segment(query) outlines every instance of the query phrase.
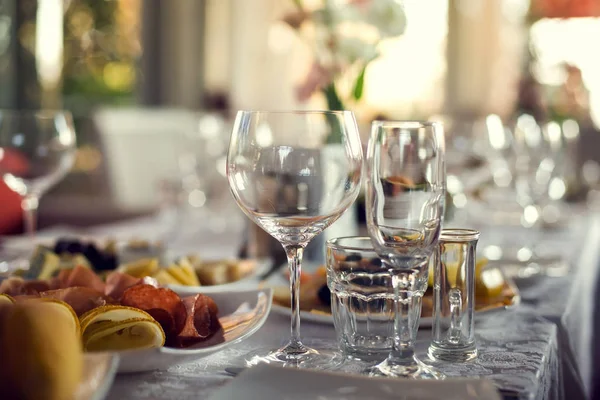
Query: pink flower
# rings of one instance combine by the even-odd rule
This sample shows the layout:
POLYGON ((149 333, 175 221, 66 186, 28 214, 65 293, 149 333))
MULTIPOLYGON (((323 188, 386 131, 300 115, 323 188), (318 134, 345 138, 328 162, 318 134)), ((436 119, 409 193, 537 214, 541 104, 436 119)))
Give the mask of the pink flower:
POLYGON ((333 80, 333 73, 315 61, 312 66, 308 74, 303 83, 296 88, 296 94, 299 101, 307 101, 315 92, 328 85, 333 80))

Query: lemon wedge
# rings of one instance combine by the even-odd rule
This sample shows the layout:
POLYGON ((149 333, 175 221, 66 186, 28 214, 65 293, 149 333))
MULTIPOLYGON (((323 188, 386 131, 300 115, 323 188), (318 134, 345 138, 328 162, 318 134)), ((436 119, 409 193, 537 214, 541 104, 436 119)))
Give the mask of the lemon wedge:
POLYGON ((83 333, 91 324, 106 321, 117 322, 126 320, 139 318, 153 320, 152 316, 143 310, 131 307, 116 305, 107 305, 98 307, 91 310, 82 315, 79 319, 82 331, 83 333))
POLYGON ((6 294, 0 294, 0 304, 13 304, 15 303, 14 299, 10 296, 6 294))
POLYGON ((167 269, 160 269, 160 270, 153 274, 152 277, 161 285, 179 285, 182 283, 174 277, 167 269))
MULTIPOLYGON (((458 262, 453 262, 445 264, 446 268, 448 283, 451 285, 456 285, 457 281, 459 281, 464 278, 459 275, 458 266, 458 262)), ((484 270, 488 263, 488 258, 478 258, 476 262, 475 268, 475 272, 476 288, 482 285, 486 287, 486 283, 480 283, 484 270)), ((434 281, 434 277, 433 262, 430 265, 428 280, 428 285, 433 288, 434 281)), ((500 272, 494 269, 490 275, 496 275, 495 272, 500 272)), ((501 284, 499 285, 503 285, 503 278, 501 284)), ((490 282, 490 278, 488 278, 488 282, 490 282)))
POLYGON ((179 284, 190 286, 199 286, 200 283, 196 274, 193 268, 189 262, 184 262, 177 265, 172 265, 166 268, 167 272, 171 275, 177 280, 179 284))
POLYGON ((144 349, 163 346, 166 339, 165 334, 160 324, 147 313, 139 309, 131 307, 109 305, 96 308, 81 316, 80 321, 82 332, 82 340, 85 351, 115 351, 137 349, 144 349))
POLYGON ((188 282, 190 286, 200 286, 200 282, 198 277, 192 264, 187 258, 181 258, 178 263, 179 270, 185 275, 188 282))
POLYGON ((53 308, 59 313, 65 316, 65 319, 72 323, 73 328, 78 336, 81 334, 81 329, 79 320, 73 308, 67 303, 58 299, 52 298, 43 298, 28 300, 29 301, 38 302, 42 302, 49 306, 53 308))
POLYGON ((138 278, 142 278, 147 276, 151 276, 158 271, 159 267, 159 263, 158 259, 154 258, 145 258, 129 263, 121 265, 118 269, 118 271, 138 278))
POLYGON ((83 344, 85 351, 117 351, 163 347, 166 337, 158 321, 140 318, 134 318, 116 322, 108 321, 102 321, 94 323, 88 326, 82 337, 83 344))
POLYGON ((0 352, 2 359, 0 366, 0 382, 2 382, 2 398, 31 400, 36 399, 70 399, 77 388, 83 372, 83 357, 79 334, 74 333, 72 315, 62 304, 52 301, 29 300, 16 303, 12 312, 8 315, 0 335, 0 352))

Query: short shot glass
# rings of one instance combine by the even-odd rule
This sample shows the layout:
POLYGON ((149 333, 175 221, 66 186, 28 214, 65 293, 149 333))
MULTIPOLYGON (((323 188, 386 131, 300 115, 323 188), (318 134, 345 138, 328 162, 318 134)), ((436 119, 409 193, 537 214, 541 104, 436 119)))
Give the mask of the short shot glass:
POLYGON ((467 229, 446 229, 441 232, 437 250, 433 254, 432 258, 434 277, 434 284, 432 340, 428 350, 429 357, 437 361, 464 362, 477 358, 477 350, 474 332, 474 318, 476 247, 479 237, 479 231, 467 229))
POLYGON ((368 362, 384 359, 391 350, 393 337, 394 307, 394 295, 389 272, 381 268, 381 260, 374 250, 369 237, 342 237, 329 240, 327 244, 327 280, 331 295, 331 308, 338 342, 343 355, 347 358, 368 362))

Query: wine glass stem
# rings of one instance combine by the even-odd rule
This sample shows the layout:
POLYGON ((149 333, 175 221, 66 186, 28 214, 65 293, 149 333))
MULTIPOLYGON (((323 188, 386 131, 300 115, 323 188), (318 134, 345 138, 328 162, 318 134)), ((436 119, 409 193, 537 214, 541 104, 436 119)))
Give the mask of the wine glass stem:
POLYGON ((300 309, 299 305, 300 289, 300 285, 301 265, 303 253, 303 247, 295 245, 293 246, 284 246, 287 256, 290 275, 291 308, 292 312, 291 325, 291 334, 290 347, 302 347, 300 339, 300 309))
POLYGON ((409 290, 411 286, 410 282, 411 272, 399 272, 396 271, 392 273, 392 284, 394 289, 395 303, 394 340, 392 350, 388 358, 388 363, 394 365, 407 365, 414 364, 414 339, 416 335, 416 329, 418 325, 415 320, 418 314, 414 313, 420 310, 415 310, 415 305, 419 308, 420 304, 419 300, 413 291, 409 290))
POLYGON ((32 239, 34 239, 37 225, 37 212, 39 204, 39 197, 31 194, 26 194, 22 200, 21 205, 23 211, 25 227, 25 230, 28 236, 32 239))

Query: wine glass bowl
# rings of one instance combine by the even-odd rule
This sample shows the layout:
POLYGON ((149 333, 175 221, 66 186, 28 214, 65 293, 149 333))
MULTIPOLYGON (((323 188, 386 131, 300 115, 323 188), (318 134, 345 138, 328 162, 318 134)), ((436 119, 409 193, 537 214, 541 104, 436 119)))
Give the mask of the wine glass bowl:
POLYGON ((22 206, 25 217, 27 233, 34 235, 36 213, 40 197, 67 174, 74 162, 76 137, 71 114, 67 111, 34 110, 30 111, 18 111, 0 110, 0 173, 7 186, 23 197, 22 206))
POLYGON ((418 327, 422 297, 427 287, 428 261, 438 243, 444 211, 445 189, 444 139, 442 126, 437 123, 406 121, 374 121, 367 153, 367 225, 374 248, 382 260, 382 267, 391 274, 395 298, 394 347, 386 360, 371 369, 371 374, 415 378, 440 378, 440 374, 417 359, 414 354, 413 345, 418 327))
POLYGON ((279 112, 239 111, 233 129, 228 153, 227 174, 232 194, 242 211, 255 223, 281 243, 287 253, 290 272, 290 284, 292 311, 292 340, 284 348, 251 357, 249 363, 272 362, 302 367, 321 367, 331 361, 331 356, 305 346, 301 343, 299 333, 299 279, 303 250, 311 240, 338 219, 356 199, 360 190, 362 163, 362 151, 358 129, 353 114, 347 111, 301 111, 279 112))

